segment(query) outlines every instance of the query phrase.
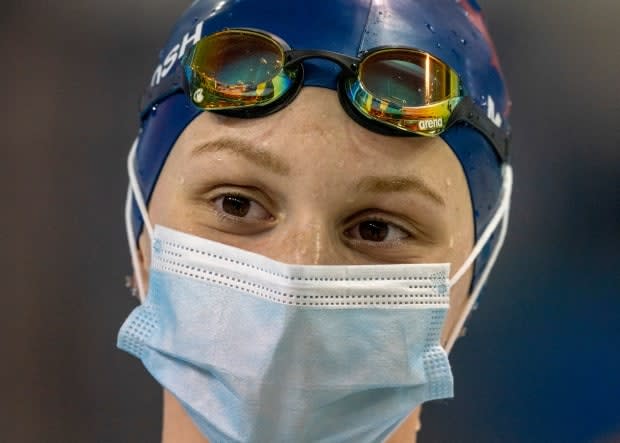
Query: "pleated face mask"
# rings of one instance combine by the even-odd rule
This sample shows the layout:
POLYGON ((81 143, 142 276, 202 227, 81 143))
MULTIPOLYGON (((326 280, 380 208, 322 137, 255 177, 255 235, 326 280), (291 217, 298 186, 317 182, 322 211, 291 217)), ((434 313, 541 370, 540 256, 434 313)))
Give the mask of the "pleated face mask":
POLYGON ((448 265, 324 266, 286 265, 262 256, 158 226, 154 232, 148 296, 145 303, 133 312, 121 329, 118 346, 141 359, 148 371, 181 402, 203 434, 214 442, 366 442, 381 441, 422 401, 452 396, 452 378, 446 353, 439 345, 439 336, 448 305, 448 265))
MULTIPOLYGON (((449 280, 449 264, 347 265, 290 265, 250 252, 160 226, 152 230, 143 209, 152 244, 148 291, 144 303, 133 311, 120 330, 117 346, 139 358, 155 379, 178 399, 201 432, 212 442, 383 442, 416 407, 425 401, 453 396, 453 381, 446 351, 440 344, 440 335, 449 303, 449 287, 462 275, 508 211, 507 203, 501 204, 497 217, 461 269, 449 280)), ((142 209, 144 205, 134 179, 132 189, 142 209)), ((509 201, 509 191, 504 193, 504 202, 509 201)))

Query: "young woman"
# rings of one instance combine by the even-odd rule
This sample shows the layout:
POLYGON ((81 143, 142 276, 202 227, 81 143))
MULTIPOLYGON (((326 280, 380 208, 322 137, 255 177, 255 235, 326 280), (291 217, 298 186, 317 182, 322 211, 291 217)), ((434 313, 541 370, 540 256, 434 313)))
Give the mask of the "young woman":
POLYGON ((452 396, 452 375, 447 357, 501 247, 507 223, 512 179, 508 158, 510 103, 494 50, 475 1, 461 0, 336 0, 312 2, 196 0, 179 21, 163 51, 141 103, 141 129, 129 157, 130 186, 127 203, 127 228, 140 304, 119 331, 119 347, 137 356, 164 389, 163 442, 411 442, 418 428, 421 403, 452 396))

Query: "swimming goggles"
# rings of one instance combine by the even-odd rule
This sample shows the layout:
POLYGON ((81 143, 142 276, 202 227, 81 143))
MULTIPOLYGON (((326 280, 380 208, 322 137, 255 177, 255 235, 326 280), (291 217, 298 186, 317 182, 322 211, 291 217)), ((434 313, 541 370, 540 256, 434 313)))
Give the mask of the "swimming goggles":
POLYGON ((197 108, 237 117, 259 117, 278 111, 290 103, 302 88, 304 73, 302 61, 312 58, 329 59, 342 67, 338 85, 338 93, 342 106, 351 117, 364 126, 381 134, 436 136, 458 123, 465 123, 477 129, 487 138, 503 162, 508 158, 509 133, 495 125, 467 94, 457 73, 445 63, 426 51, 404 47, 382 47, 364 52, 358 58, 323 50, 295 50, 277 36, 259 29, 228 29, 203 37, 182 59, 176 71, 142 98, 141 107, 144 116, 154 104, 180 89, 184 90, 197 108))

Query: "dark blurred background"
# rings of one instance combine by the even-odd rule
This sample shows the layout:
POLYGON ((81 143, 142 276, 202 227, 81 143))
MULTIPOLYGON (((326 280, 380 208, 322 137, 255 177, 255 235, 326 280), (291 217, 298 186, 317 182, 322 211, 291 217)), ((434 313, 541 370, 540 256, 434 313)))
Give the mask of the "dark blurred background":
MULTIPOLYGON (((138 126, 137 99, 154 66, 156 55, 178 15, 190 2, 162 0, 55 2, 3 0, 0 16, 0 84, 4 106, 0 106, 0 124, 6 155, 0 165, 3 208, 1 220, 3 294, 0 298, 0 442, 157 442, 160 434, 160 389, 137 360, 115 349, 117 329, 136 303, 122 285, 130 269, 121 217, 126 187, 125 158, 138 126)), ((509 238, 479 306, 452 356, 457 398, 425 406, 420 442, 571 442, 620 443, 620 238, 619 234, 620 96, 620 1, 614 0, 482 1, 513 97, 515 189, 509 238)))

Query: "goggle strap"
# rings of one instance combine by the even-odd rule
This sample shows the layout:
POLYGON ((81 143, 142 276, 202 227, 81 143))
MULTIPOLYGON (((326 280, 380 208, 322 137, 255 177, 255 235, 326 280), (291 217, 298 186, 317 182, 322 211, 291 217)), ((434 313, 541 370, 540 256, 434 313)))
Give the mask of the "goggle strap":
POLYGON ((503 163, 507 163, 509 155, 510 133, 495 125, 482 111, 469 96, 464 96, 453 111, 446 126, 449 127, 458 122, 465 122, 473 127, 483 134, 494 148, 499 157, 503 163))

